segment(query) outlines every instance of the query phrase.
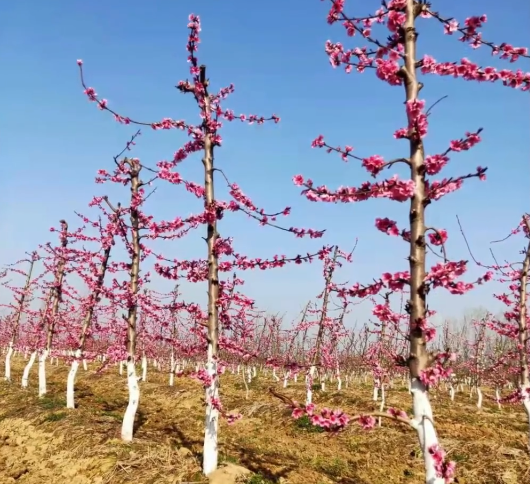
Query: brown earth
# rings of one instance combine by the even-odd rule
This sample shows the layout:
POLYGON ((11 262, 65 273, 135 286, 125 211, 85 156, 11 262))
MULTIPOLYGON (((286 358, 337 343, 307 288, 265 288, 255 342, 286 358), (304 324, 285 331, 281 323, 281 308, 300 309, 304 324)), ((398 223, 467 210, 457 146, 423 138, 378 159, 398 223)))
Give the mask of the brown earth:
MULTIPOLYGON (((78 409, 65 409, 66 365, 48 366, 48 396, 37 398, 37 367, 32 368, 29 390, 22 390, 19 384, 24 361, 14 359, 13 383, 0 382, 0 484, 152 484, 207 483, 200 470, 203 423, 203 395, 200 384, 188 378, 177 378, 173 388, 168 387, 166 375, 149 368, 148 381, 141 384, 141 397, 134 444, 123 444, 119 439, 120 426, 127 399, 126 381, 113 366, 100 375, 94 372, 95 364, 86 372, 79 370, 76 393, 78 409)), ((245 482, 252 484, 317 484, 332 483, 355 484, 422 483, 422 462, 415 434, 411 430, 385 420, 382 427, 371 431, 363 431, 355 424, 336 437, 316 431, 305 420, 294 422, 284 406, 266 392, 271 383, 270 376, 258 376, 250 385, 249 399, 245 400, 245 392, 241 377, 225 374, 222 378, 222 399, 226 410, 241 412, 245 418, 230 426, 221 422, 220 435, 221 462, 241 465, 252 472, 245 482)), ((452 405, 446 393, 434 392, 433 400, 440 437, 450 459, 457 461, 457 478, 459 484, 512 484, 530 482, 530 459, 526 450, 526 422, 521 407, 497 409, 487 400, 485 410, 479 413, 466 393, 458 393, 452 405)), ((358 384, 340 392, 315 392, 314 399, 318 406, 340 407, 350 414, 374 410, 370 386, 358 384)), ((410 398, 404 388, 389 391, 387 404, 410 411, 410 398)), ((301 401, 304 397, 303 383, 290 387, 284 392, 301 401)))

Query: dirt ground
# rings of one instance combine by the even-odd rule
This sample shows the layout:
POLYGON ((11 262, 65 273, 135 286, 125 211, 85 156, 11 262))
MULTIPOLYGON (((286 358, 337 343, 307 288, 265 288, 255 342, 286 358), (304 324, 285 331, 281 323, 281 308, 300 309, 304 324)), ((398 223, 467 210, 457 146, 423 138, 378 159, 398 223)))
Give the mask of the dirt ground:
MULTIPOLYGON (((166 375, 149 368, 148 381, 141 384, 141 397, 134 444, 123 444, 119 439, 120 426, 127 399, 126 381, 113 366, 101 374, 95 374, 95 364, 86 372, 79 370, 76 394, 78 409, 65 409, 66 365, 49 366, 48 396, 37 398, 37 367, 33 367, 28 391, 19 388, 24 361, 14 359, 13 383, 0 381, 0 484, 152 484, 207 483, 200 470, 203 423, 203 394, 200 384, 188 378, 176 378, 174 387, 168 387, 166 375)), ((422 462, 415 434, 409 429, 389 421, 371 431, 363 431, 355 424, 335 437, 318 431, 305 420, 293 421, 283 405, 268 394, 267 388, 273 384, 269 376, 259 376, 251 383, 248 401, 241 377, 225 374, 222 378, 221 388, 223 404, 228 411, 240 411, 245 417, 232 426, 220 423, 220 461, 238 464, 251 470, 250 484, 315 484, 336 483, 353 484, 422 483, 422 462)), ((479 413, 466 393, 458 393, 452 405, 447 394, 434 392, 433 401, 440 438, 451 459, 457 462, 457 482, 461 484, 517 484, 530 482, 530 459, 526 450, 526 423, 522 409, 517 407, 498 410, 487 400, 485 410, 479 413)), ((374 410, 370 386, 355 385, 340 392, 315 392, 314 401, 319 406, 340 407, 350 414, 374 410)), ((410 410, 410 398, 404 388, 388 392, 388 405, 410 410)), ((283 392, 303 402, 304 390, 301 382, 283 392)))

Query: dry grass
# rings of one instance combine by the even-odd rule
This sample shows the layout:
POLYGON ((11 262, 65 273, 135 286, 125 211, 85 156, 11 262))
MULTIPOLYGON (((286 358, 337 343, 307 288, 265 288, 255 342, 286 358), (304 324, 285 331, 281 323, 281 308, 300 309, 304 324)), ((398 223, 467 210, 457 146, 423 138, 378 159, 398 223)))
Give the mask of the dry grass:
MULTIPOLYGON (((142 393, 136 426, 135 443, 127 445, 118 441, 120 425, 127 398, 126 382, 114 366, 101 375, 79 369, 76 394, 78 409, 68 411, 65 407, 65 385, 68 369, 64 364, 49 367, 48 395, 41 399, 37 398, 36 366, 31 374, 29 391, 21 390, 19 383, 24 361, 14 360, 14 383, 0 382, 0 483, 79 484, 176 484, 187 481, 206 482, 199 471, 203 420, 203 399, 200 384, 187 378, 176 379, 174 388, 167 386, 167 376, 150 369, 147 382, 141 384, 142 393)), ((231 426, 221 422, 220 439, 221 460, 240 464, 255 473, 252 484, 286 483, 295 484, 349 483, 354 484, 407 483, 422 483, 422 462, 415 434, 399 425, 384 421, 382 428, 366 432, 354 425, 338 436, 330 436, 293 421, 283 405, 268 395, 269 378, 260 375, 251 383, 250 398, 246 400, 241 378, 226 374, 222 378, 222 395, 225 408, 240 411, 245 418, 231 426)), ((523 412, 518 408, 507 408, 500 411, 489 405, 479 414, 467 395, 459 393, 453 405, 446 394, 435 394, 434 404, 439 432, 446 449, 458 465, 458 483, 463 484, 512 484, 530 482, 530 462, 525 443, 526 424, 523 412)), ((374 410, 370 386, 355 386, 341 392, 315 392, 315 403, 323 406, 340 407, 349 413, 374 410)), ((388 404, 410 411, 410 399, 404 389, 389 391, 388 404)), ((287 388, 286 393, 302 401, 304 393, 303 384, 287 388)))

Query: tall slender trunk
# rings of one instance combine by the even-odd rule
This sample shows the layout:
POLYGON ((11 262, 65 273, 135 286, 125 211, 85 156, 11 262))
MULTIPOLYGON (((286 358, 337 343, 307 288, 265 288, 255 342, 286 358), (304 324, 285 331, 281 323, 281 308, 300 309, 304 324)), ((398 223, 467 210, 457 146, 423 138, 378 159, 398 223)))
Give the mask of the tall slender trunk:
MULTIPOLYGON (((175 357, 174 342, 176 334, 176 326, 177 318, 176 314, 171 314, 172 325, 171 332, 171 339, 170 346, 171 344, 170 363, 169 386, 174 386, 175 368, 176 364, 175 357)), ((175 288, 175 293, 172 304, 171 312, 176 311, 175 305, 178 297, 178 284, 175 288)))
MULTIPOLYGON (((217 218, 211 217, 207 225, 208 288, 207 352, 207 362, 206 369, 211 381, 205 390, 206 407, 205 424, 205 431, 203 453, 203 473, 207 475, 217 469, 218 463, 218 436, 219 414, 216 404, 219 398, 219 379, 217 367, 219 328, 218 300, 219 294, 218 258, 215 246, 219 235, 217 231, 217 218)), ((199 80, 205 91, 202 100, 204 104, 203 108, 204 116, 203 126, 204 140, 204 156, 202 160, 204 166, 205 182, 205 209, 215 209, 214 175, 214 146, 211 130, 207 123, 211 120, 211 107, 207 89, 208 83, 206 79, 206 66, 200 66, 199 80)))
MULTIPOLYGON (((22 388, 27 388, 29 381, 29 374, 37 356, 37 349, 33 349, 28 362, 25 367, 23 373, 21 384, 22 388)), ((41 328, 45 328, 46 316, 52 296, 52 290, 50 289, 40 312, 41 328)))
MULTIPOLYGON (((529 241, 526 251, 520 275, 519 286, 519 321, 518 344, 520 371, 519 380, 520 390, 523 396, 523 406, 527 415, 529 428, 528 429, 528 447, 530 451, 530 383, 529 354, 530 350, 529 345, 530 335, 528 330, 527 307, 527 293, 528 275, 530 268, 530 241, 529 241)), ((530 215, 525 215, 523 219, 528 231, 528 238, 530 239, 530 215)))
POLYGON ((478 338, 475 355, 475 386, 477 393, 477 409, 482 410, 483 396, 481 388, 482 384, 482 375, 483 367, 484 351, 485 325, 483 320, 479 329, 478 338))
POLYGON ((306 381, 306 405, 311 404, 312 402, 312 390, 313 378, 315 374, 317 366, 320 364, 321 358, 320 351, 324 335, 330 291, 330 285, 332 281, 333 275, 338 254, 338 246, 335 246, 332 258, 329 262, 329 266, 326 267, 325 278, 325 286, 323 294, 323 299, 319 324, 315 346, 315 351, 306 381))
MULTIPOLYGON (((107 242, 108 246, 105 246, 95 285, 89 301, 87 311, 84 318, 79 339, 78 346, 75 352, 74 357, 67 379, 66 404, 67 408, 71 409, 75 409, 75 380, 80 360, 83 359, 83 353, 87 336, 93 317, 95 308, 99 301, 110 257, 113 238, 107 242)), ((120 215, 116 215, 115 223, 120 215)), ((119 205, 118 210, 120 209, 119 205)))
MULTIPOLYGON (((376 401, 379 399, 379 392, 381 392, 381 397, 382 401, 381 406, 381 413, 384 407, 383 399, 384 391, 383 387, 384 383, 384 374, 381 372, 385 370, 384 369, 383 361, 384 355, 384 349, 386 341, 386 321, 382 320, 381 323, 381 330, 379 340, 379 345, 377 357, 377 364, 380 367, 381 371, 379 376, 374 376, 373 400, 376 401)), ((386 294, 385 299, 388 306, 389 304, 389 298, 390 294, 386 294)), ((378 420, 381 422, 381 419, 378 420)))
MULTIPOLYGON (((437 474, 434 457, 428 450, 438 448, 438 439, 434 424, 434 419, 427 388, 420 379, 420 375, 430 364, 424 333, 421 326, 426 316, 426 292, 425 277, 426 273, 425 210, 428 200, 426 194, 426 176, 424 160, 424 146, 419 133, 412 133, 409 138, 410 148, 410 164, 411 178, 415 186, 415 191, 410 203, 409 219, 410 223, 410 253, 409 257, 410 275, 410 297, 407 307, 410 317, 410 325, 409 329, 410 347, 409 366, 411 382, 410 389, 412 394, 414 419, 418 424, 416 428, 420 446, 423 454, 426 477, 426 484, 444 484, 444 479, 437 474)), ((416 9, 414 0, 406 0, 406 18, 404 29, 405 64, 401 71, 403 75, 407 102, 416 101, 421 87, 416 75, 416 49, 417 33, 415 27, 415 18, 421 12, 416 9)), ((409 126, 412 120, 409 113, 409 126)))
MULTIPOLYGON (((335 355, 336 362, 335 367, 335 375, 337 379, 337 391, 342 391, 342 381, 340 369, 339 357, 338 338, 335 331, 331 343, 331 349, 335 355)), ((345 305, 339 318, 338 323, 338 327, 344 328, 344 320, 346 313, 347 309, 347 305, 345 305)))
POLYGON ((24 310, 24 305, 31 282, 32 274, 35 262, 38 260, 37 252, 33 252, 31 255, 30 265, 23 290, 19 300, 18 308, 12 331, 12 335, 10 339, 5 361, 5 381, 11 381, 11 360, 13 353, 15 344, 18 337, 20 322, 22 314, 24 310))
POLYGON ((137 298, 139 290, 139 281, 141 254, 140 233, 140 223, 139 202, 141 182, 140 177, 141 166, 139 160, 125 158, 124 163, 129 165, 130 187, 131 196, 129 209, 130 213, 130 229, 131 233, 130 248, 131 258, 129 274, 130 278, 129 285, 127 323, 127 340, 126 344, 127 358, 126 368, 127 374, 127 382, 129 394, 128 404, 123 419, 121 433, 122 441, 131 442, 133 438, 134 422, 139 403, 140 393, 136 371, 135 361, 137 332, 138 303, 137 298))
POLYGON ((64 220, 60 220, 61 232, 60 236, 61 246, 61 252, 55 274, 55 282, 52 291, 52 306, 50 315, 45 311, 44 316, 48 321, 47 329, 46 344, 44 349, 39 356, 39 369, 38 373, 39 385, 39 397, 43 396, 47 393, 46 370, 46 360, 50 353, 52 348, 53 338, 57 321, 57 317, 60 305, 62 301, 62 289, 66 265, 66 256, 65 252, 68 244, 68 223, 64 220))

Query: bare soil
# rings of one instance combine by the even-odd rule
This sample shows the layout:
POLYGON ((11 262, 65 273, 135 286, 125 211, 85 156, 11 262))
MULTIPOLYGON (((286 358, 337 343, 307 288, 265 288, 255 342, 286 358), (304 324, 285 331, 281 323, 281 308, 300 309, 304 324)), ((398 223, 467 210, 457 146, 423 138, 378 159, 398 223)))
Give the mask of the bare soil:
MULTIPOLYGON (((174 387, 168 387, 168 376, 149 367, 148 381, 141 383, 141 396, 134 444, 124 444, 119 439, 121 420, 127 401, 126 381, 113 366, 100 374, 95 373, 96 365, 90 365, 88 371, 79 370, 76 391, 77 409, 65 409, 65 392, 68 367, 63 363, 48 367, 48 394, 43 398, 37 398, 37 367, 33 367, 28 391, 20 389, 20 382, 24 360, 13 359, 13 383, 0 382, 0 484, 176 484, 188 482, 207 483, 200 471, 204 402, 200 384, 188 378, 176 378, 174 387)), ((244 418, 233 425, 221 421, 220 436, 221 462, 239 464, 253 473, 246 481, 252 484, 319 484, 332 483, 355 484, 422 484, 422 460, 415 434, 409 429, 385 420, 380 428, 365 432, 354 424, 341 434, 334 436, 319 432, 306 421, 293 421, 284 405, 269 395, 267 389, 274 384, 269 376, 259 375, 250 385, 250 393, 247 401, 241 376, 226 374, 222 378, 222 399, 226 410, 242 412, 244 418)), ((433 402, 439 434, 450 459, 457 461, 457 478, 459 484, 516 484, 530 482, 530 460, 526 447, 526 428, 525 415, 520 407, 505 407, 500 411, 488 400, 483 411, 478 412, 468 394, 458 393, 453 404, 445 392, 434 391, 433 402)), ((315 392, 314 401, 319 406, 340 407, 350 414, 377 409, 371 400, 372 386, 357 384, 341 391, 315 392)), ((388 391, 388 405, 410 411, 410 398, 404 387, 388 391)), ((301 382, 281 391, 298 400, 304 400, 304 387, 301 382)))

